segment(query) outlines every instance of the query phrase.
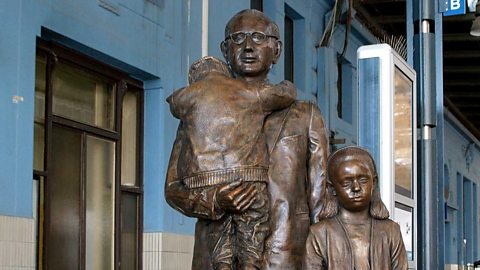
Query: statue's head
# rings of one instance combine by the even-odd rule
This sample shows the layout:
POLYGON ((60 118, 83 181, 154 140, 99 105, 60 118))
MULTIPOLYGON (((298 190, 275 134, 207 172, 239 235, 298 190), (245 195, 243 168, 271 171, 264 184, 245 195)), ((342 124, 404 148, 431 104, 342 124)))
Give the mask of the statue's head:
POLYGON ((192 64, 189 70, 188 76, 189 84, 196 82, 205 78, 208 74, 213 73, 217 73, 229 77, 231 76, 229 69, 225 63, 219 59, 211 56, 205 56, 198 60, 193 63, 192 64))
POLYGON ((330 213, 326 216, 332 216, 337 213, 339 206, 351 212, 361 211, 369 208, 370 215, 374 218, 379 219, 386 219, 389 215, 388 211, 381 200, 378 185, 378 180, 376 168, 373 158, 369 152, 362 148, 353 146, 342 148, 331 154, 327 163, 327 193, 326 210, 330 209, 330 213))
POLYGON ((225 38, 221 45, 222 52, 226 60, 235 76, 250 82, 265 80, 269 71, 273 64, 275 64, 280 56, 282 44, 280 38, 278 26, 263 13, 257 10, 250 9, 241 11, 232 17, 225 27, 225 38))

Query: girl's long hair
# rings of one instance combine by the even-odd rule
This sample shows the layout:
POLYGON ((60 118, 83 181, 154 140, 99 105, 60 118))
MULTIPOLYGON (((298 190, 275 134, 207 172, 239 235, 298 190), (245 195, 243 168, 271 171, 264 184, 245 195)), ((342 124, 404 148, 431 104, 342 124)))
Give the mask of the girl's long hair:
POLYGON ((326 196, 324 202, 324 206, 320 214, 321 219, 333 217, 338 214, 339 203, 335 195, 335 192, 331 176, 340 163, 350 160, 362 158, 366 161, 369 168, 371 168, 374 183, 373 190, 372 199, 371 199, 369 212, 372 218, 377 219, 386 219, 389 217, 389 213, 383 202, 382 202, 378 185, 378 179, 377 172, 374 160, 371 154, 367 150, 357 146, 349 146, 340 149, 331 154, 327 162, 327 187, 326 196))

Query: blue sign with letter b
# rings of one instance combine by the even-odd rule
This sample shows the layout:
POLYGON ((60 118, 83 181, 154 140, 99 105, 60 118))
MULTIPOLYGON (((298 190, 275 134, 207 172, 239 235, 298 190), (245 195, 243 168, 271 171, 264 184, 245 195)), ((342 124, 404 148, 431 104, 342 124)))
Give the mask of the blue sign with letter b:
POLYGON ((466 5, 465 0, 446 0, 447 8, 446 12, 444 12, 444 16, 450 16, 457 15, 461 15, 466 13, 466 5))

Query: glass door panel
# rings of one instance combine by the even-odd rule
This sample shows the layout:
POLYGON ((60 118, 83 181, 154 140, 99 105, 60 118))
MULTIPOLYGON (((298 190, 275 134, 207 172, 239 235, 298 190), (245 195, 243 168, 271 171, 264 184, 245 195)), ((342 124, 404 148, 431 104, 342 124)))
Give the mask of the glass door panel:
POLYGON ((38 55, 36 59, 35 72, 35 122, 42 122, 45 118, 45 96, 46 88, 46 63, 47 61, 45 55, 38 55))
POLYGON ((121 269, 138 269, 141 264, 141 227, 143 183, 141 154, 143 106, 142 83, 119 71, 69 50, 38 40, 35 80, 34 145, 34 198, 39 210, 38 215, 34 217, 38 225, 37 235, 38 239, 38 269, 106 270, 121 269), (117 87, 126 84, 126 94, 118 99, 117 87))
POLYGON ((56 67, 53 78, 53 114, 80 122, 110 130, 114 130, 114 109, 115 93, 113 85, 108 82, 72 66, 60 63, 56 67))
POLYGON ((41 171, 45 170, 44 169, 44 154, 45 146, 44 142, 45 138, 45 132, 44 125, 42 124, 34 123, 34 161, 33 166, 34 170, 41 171))
POLYGON ((413 199, 413 181, 412 165, 413 161, 412 122, 412 104, 413 82, 399 69, 395 67, 394 80, 395 85, 394 102, 394 141, 395 185, 395 189, 397 193, 413 199))
POLYGON ((121 219, 121 269, 137 269, 137 254, 138 246, 137 248, 138 241, 137 237, 138 229, 138 207, 137 196, 126 193, 122 194, 121 206, 122 210, 121 219))
POLYGON ((409 261, 414 261, 414 252, 413 248, 414 238, 414 231, 413 222, 414 218, 413 213, 413 208, 406 205, 395 202, 395 207, 394 211, 395 221, 399 224, 402 236, 407 253, 407 257, 409 261))
POLYGON ((81 255, 81 222, 82 218, 81 207, 81 134, 72 130, 60 127, 54 125, 52 132, 52 150, 50 172, 50 176, 46 183, 46 190, 47 194, 45 198, 47 207, 47 221, 45 227, 46 239, 45 243, 46 247, 46 269, 53 270, 80 269, 81 255))
POLYGON ((138 186, 137 177, 138 174, 137 169, 137 162, 138 158, 137 153, 137 148, 138 116, 138 110, 137 106, 138 102, 138 97, 135 92, 127 91, 125 94, 123 101, 122 120, 122 150, 121 163, 122 167, 121 172, 121 177, 122 185, 134 186, 138 186))
POLYGON ((113 269, 114 249, 114 197, 115 187, 114 183, 115 171, 114 165, 115 155, 115 143, 113 142, 87 135, 86 140, 86 216, 86 269, 99 269, 104 270, 113 269))
POLYGON ((44 171, 44 138, 45 131, 44 127, 45 117, 45 97, 46 75, 46 59, 45 55, 38 55, 36 59, 36 63, 35 68, 36 71, 35 76, 35 100, 34 123, 34 162, 33 169, 39 171, 44 171))

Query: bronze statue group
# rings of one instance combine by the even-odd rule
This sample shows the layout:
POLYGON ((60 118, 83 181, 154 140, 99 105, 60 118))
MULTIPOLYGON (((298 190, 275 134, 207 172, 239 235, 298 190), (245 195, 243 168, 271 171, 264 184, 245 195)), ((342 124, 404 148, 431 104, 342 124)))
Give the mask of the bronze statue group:
POLYGON ((380 197, 377 174, 373 157, 365 150, 358 147, 345 147, 329 155, 327 134, 324 121, 317 106, 309 102, 295 101, 296 89, 292 83, 285 81, 275 85, 268 81, 267 74, 280 57, 282 45, 277 25, 261 12, 254 10, 244 10, 233 16, 225 27, 225 40, 219 45, 227 63, 213 57, 205 57, 192 64, 189 73, 189 85, 174 92, 167 100, 173 115, 180 120, 168 167, 165 191, 167 202, 175 209, 188 216, 198 218, 195 230, 195 241, 192 269, 206 270, 305 269, 407 269, 407 258, 399 226, 388 218, 389 214, 380 197))

